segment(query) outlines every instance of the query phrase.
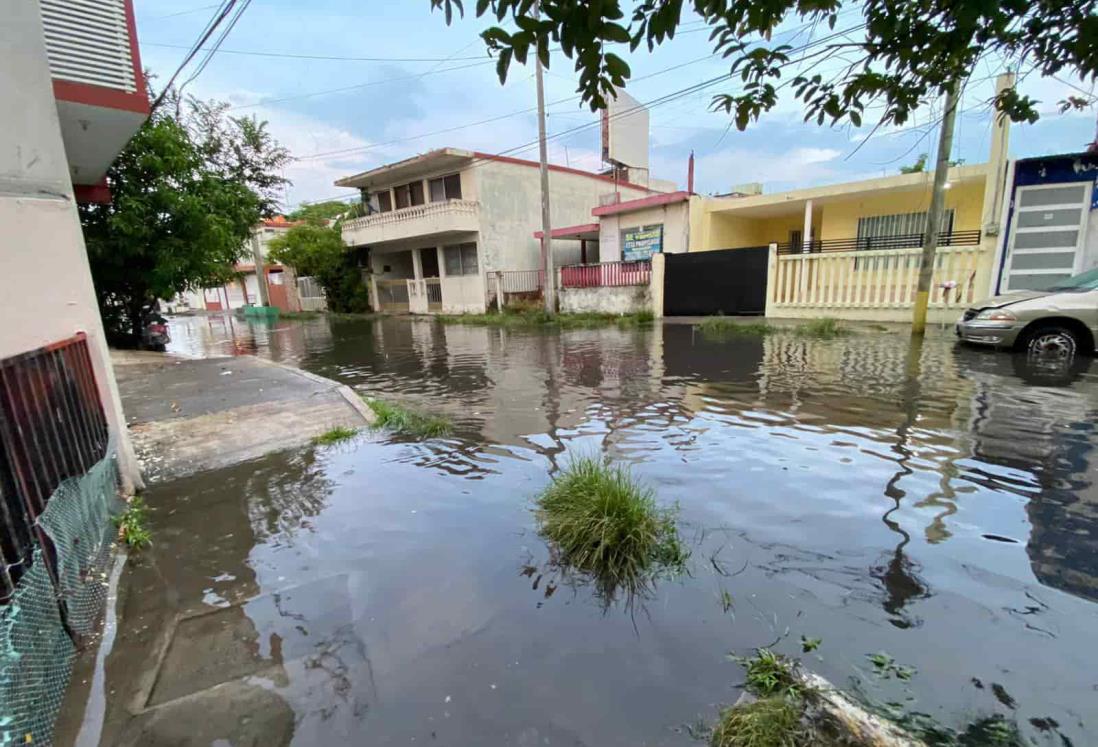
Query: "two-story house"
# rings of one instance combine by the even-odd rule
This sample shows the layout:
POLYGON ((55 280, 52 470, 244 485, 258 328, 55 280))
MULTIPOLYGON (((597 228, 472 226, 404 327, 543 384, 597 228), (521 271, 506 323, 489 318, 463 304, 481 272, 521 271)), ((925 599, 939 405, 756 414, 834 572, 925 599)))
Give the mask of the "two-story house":
MULTIPOLYGON (((343 239, 348 246, 367 250, 375 310, 425 312, 484 312, 494 294, 494 284, 488 280, 498 271, 532 271, 542 266, 540 243, 534 234, 541 226, 540 176, 538 162, 445 147, 336 181, 337 186, 360 189, 367 216, 343 223, 343 239)), ((551 217, 553 226, 573 226, 590 222, 593 204, 630 200, 653 194, 655 190, 604 175, 551 164, 549 177, 551 217)), ((555 266, 580 262, 580 248, 574 241, 553 242, 555 266)))

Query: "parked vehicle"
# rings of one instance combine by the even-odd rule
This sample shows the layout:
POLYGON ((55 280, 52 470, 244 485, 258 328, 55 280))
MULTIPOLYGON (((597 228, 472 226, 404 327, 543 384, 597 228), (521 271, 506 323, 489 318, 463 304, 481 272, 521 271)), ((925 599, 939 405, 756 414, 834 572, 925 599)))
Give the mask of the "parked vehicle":
POLYGON ((158 314, 154 314, 150 319, 143 332, 142 339, 142 348, 155 351, 163 351, 168 343, 170 343, 170 337, 167 324, 167 320, 162 316, 158 314))
POLYGON ((1071 358, 1077 353, 1094 353, 1098 337, 1098 267, 1064 280, 1043 291, 1019 291, 992 297, 966 310, 956 326, 956 333, 962 342, 1021 350, 1033 355, 1054 358, 1071 358))

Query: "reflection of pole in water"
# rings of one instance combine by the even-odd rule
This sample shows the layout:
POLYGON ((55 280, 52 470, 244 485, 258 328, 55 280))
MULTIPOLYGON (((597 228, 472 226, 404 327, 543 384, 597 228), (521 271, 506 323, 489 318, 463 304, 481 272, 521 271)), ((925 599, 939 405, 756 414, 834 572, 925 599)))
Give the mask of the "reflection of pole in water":
POLYGON ((886 484, 884 494, 893 501, 893 505, 881 518, 889 530, 899 535, 901 540, 885 562, 870 569, 871 575, 883 584, 886 596, 883 607, 892 616, 893 625, 904 628, 917 625, 903 615, 903 610, 912 599, 928 596, 928 589, 916 574, 917 566, 907 558, 904 549, 910 541, 910 535, 891 515, 899 510, 906 493, 899 484, 903 478, 914 473, 910 463, 914 456, 910 443, 910 437, 919 415, 921 360, 923 349, 923 337, 913 337, 907 354, 901 400, 903 420, 896 430, 896 442, 891 449, 897 456, 898 469, 886 484))

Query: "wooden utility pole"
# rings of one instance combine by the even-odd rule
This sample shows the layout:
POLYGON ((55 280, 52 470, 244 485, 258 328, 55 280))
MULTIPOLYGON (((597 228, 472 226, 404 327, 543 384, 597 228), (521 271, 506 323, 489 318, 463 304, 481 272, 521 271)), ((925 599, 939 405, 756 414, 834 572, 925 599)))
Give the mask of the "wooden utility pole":
POLYGON ((913 315, 912 336, 923 336, 925 332, 929 300, 944 209, 945 193, 955 125, 959 82, 955 79, 946 90, 945 108, 938 145, 931 201, 924 231, 923 249, 913 315))
MULTIPOLYGON (((538 119, 542 227, 541 250, 545 276, 543 292, 546 312, 555 315, 556 307, 555 271, 552 250, 548 164, 545 113, 543 70, 537 47, 535 44, 535 73, 536 83, 538 119)), ((535 18, 540 16, 539 3, 535 2, 534 7, 535 18)))

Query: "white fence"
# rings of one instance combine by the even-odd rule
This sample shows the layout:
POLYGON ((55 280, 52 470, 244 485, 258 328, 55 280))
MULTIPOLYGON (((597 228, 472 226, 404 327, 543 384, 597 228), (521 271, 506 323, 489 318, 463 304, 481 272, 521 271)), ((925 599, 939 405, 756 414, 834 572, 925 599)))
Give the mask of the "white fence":
MULTIPOLYGON (((839 318, 887 321, 905 321, 909 319, 916 292, 922 248, 803 254, 777 254, 776 247, 772 247, 768 275, 767 316, 805 318, 827 315, 839 318)), ((940 247, 937 253, 930 298, 931 315, 935 321, 952 319, 959 311, 987 294, 990 248, 982 246, 940 247)))
POLYGON ((323 311, 327 309, 327 303, 325 294, 319 283, 312 277, 307 276, 297 278, 297 286, 301 309, 304 311, 323 311))

